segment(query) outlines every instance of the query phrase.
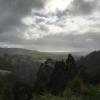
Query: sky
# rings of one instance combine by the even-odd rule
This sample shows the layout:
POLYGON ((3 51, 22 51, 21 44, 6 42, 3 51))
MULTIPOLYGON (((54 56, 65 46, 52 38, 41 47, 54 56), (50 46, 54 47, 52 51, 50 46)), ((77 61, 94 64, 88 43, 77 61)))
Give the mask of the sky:
POLYGON ((75 52, 80 51, 86 51, 99 50, 100 48, 100 0, 0 0, 0 47, 4 47, 23 48, 42 51, 63 51, 67 52, 71 51, 75 52))

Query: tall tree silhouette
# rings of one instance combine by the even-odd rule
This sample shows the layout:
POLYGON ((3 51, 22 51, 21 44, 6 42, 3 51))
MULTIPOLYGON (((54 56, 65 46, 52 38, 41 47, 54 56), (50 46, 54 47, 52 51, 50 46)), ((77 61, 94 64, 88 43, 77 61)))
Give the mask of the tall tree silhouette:
POLYGON ((56 95, 59 94, 61 94, 63 91, 65 87, 66 83, 66 78, 67 80, 66 75, 66 68, 65 63, 62 59, 62 61, 56 61, 55 66, 55 68, 51 78, 50 85, 51 92, 56 95))
POLYGON ((70 54, 69 54, 67 59, 66 62, 66 66, 67 70, 66 68, 67 72, 68 78, 71 79, 73 78, 77 71, 76 63, 72 55, 70 54))
POLYGON ((50 81, 51 76, 54 69, 54 63, 52 59, 48 59, 43 63, 41 64, 39 70, 37 74, 37 78, 35 84, 35 92, 39 94, 42 94, 40 93, 44 92, 44 90, 47 90, 48 86, 48 85, 50 81))

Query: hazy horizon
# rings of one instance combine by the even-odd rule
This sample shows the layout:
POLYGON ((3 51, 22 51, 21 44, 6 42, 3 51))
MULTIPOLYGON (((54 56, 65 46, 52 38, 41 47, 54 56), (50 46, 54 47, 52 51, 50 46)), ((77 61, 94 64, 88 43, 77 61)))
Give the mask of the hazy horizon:
POLYGON ((39 52, 46 53, 59 54, 71 54, 69 53, 76 55, 82 55, 80 56, 84 55, 82 56, 90 54, 92 52, 96 51, 100 51, 100 50, 96 50, 86 51, 67 51, 69 50, 63 51, 53 51, 55 50, 51 51, 39 50, 26 48, 14 47, 0 47, 1 50, 1 48, 4 49, 14 49, 18 50, 16 49, 22 50, 20 49, 25 50, 29 50, 39 52))

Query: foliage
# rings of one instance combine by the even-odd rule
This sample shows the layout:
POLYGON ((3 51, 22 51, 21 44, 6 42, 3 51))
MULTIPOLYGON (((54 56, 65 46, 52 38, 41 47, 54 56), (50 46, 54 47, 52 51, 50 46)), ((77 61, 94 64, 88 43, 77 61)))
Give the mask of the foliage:
POLYGON ((92 74, 87 70, 89 70, 87 64, 86 66, 86 62, 89 61, 90 64, 90 57, 92 60, 94 56, 94 52, 92 55, 93 56, 86 56, 86 61, 85 58, 81 59, 78 61, 77 62, 71 54, 68 55, 67 59, 58 59, 60 60, 53 58, 55 59, 47 58, 50 57, 45 54, 46 53, 39 54, 39 52, 34 53, 39 56, 35 56, 32 52, 32 56, 26 55, 5 55, 0 57, 0 91, 0 99, 11 100, 12 97, 15 100, 30 100, 33 96, 33 100, 95 100, 93 99, 98 100, 100 99, 100 82, 99 78, 100 74, 100 70, 99 70, 95 72, 96 74, 92 76, 92 74), (43 59, 42 60, 41 56, 44 55, 43 59), (39 62, 36 61, 36 59, 39 59, 39 62))
POLYGON ((5 70, 4 70, 0 69, 0 76, 3 75, 1 76, 6 75, 11 73, 11 71, 5 70))

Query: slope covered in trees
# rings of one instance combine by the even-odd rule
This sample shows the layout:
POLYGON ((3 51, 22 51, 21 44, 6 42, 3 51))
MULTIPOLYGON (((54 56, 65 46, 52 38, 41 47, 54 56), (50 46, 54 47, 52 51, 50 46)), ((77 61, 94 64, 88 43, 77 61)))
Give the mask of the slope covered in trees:
POLYGON ((78 63, 82 68, 87 75, 89 79, 90 78, 92 81, 94 79, 96 81, 100 81, 99 76, 100 78, 100 51, 95 51, 91 53, 84 57, 82 57, 78 63))
MULTIPOLYGON (((79 60, 76 60, 70 53, 67 57, 66 55, 66 59, 56 59, 48 58, 41 62, 34 61, 31 56, 17 55, 5 55, 0 57, 0 89, 2 89, 2 91, 0 91, 0 98, 3 98, 0 100, 31 100, 31 98, 39 97, 41 95, 51 94, 52 95, 64 97, 72 97, 73 95, 76 97, 83 97, 87 96, 92 97, 92 95, 96 96, 100 95, 100 91, 99 93, 100 87, 100 79, 99 81, 100 73, 100 68, 99 64, 100 52, 98 51, 99 52, 94 52, 84 57, 79 60)), ((100 96, 99 98, 98 100, 100 99, 100 96)), ((37 99, 32 99, 35 100, 37 99)))

